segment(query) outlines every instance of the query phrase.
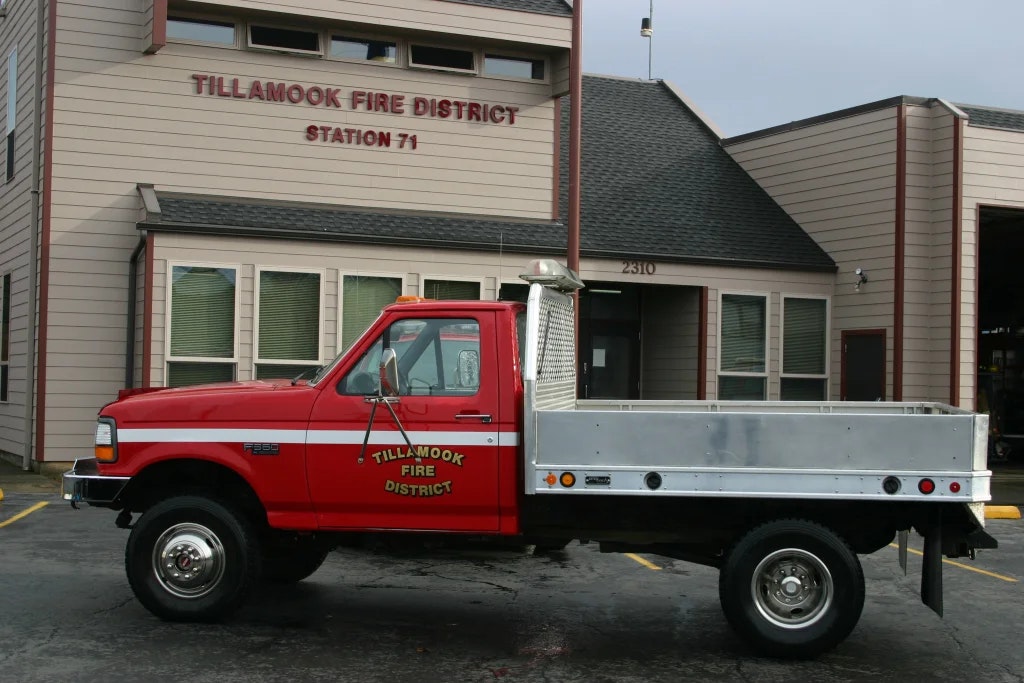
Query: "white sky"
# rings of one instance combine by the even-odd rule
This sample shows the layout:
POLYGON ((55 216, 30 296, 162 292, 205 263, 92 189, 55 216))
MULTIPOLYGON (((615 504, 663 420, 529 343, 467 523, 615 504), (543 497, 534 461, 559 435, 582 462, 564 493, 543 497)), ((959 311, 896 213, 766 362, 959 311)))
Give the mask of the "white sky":
MULTIPOLYGON (((701 0, 654 0, 653 76, 673 82, 729 136, 898 95, 942 98, 950 101, 1024 110, 1024 0, 701 0)), ((649 14, 650 0, 584 0, 584 72, 647 78, 649 41, 639 35, 641 19, 649 14)))

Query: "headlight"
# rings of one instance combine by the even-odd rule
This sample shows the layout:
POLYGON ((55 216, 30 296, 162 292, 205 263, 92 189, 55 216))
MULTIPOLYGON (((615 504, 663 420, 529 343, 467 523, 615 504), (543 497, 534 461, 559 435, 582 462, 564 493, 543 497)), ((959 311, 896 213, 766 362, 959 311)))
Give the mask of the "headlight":
POLYGON ((116 425, 112 418, 99 418, 96 426, 95 435, 95 457, 98 462, 111 463, 117 461, 116 425))

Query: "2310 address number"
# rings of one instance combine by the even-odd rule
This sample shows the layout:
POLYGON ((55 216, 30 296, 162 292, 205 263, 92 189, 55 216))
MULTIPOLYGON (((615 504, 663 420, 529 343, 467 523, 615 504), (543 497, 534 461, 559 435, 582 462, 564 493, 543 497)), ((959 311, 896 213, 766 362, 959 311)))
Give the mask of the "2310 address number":
POLYGON ((631 274, 652 275, 656 273, 656 265, 654 262, 646 261, 623 260, 622 263, 622 273, 631 274))

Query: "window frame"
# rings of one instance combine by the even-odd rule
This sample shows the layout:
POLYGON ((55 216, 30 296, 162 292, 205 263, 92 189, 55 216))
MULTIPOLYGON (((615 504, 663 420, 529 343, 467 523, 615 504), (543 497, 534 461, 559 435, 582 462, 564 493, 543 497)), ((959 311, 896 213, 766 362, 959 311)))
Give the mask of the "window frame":
POLYGON ((480 301, 484 300, 485 281, 485 277, 461 276, 441 276, 437 275, 419 274, 418 296, 425 298, 426 294, 426 280, 440 281, 461 282, 472 282, 479 284, 479 294, 476 300, 480 301))
POLYGON ((779 399, 782 400, 782 379, 819 379, 824 380, 824 400, 828 400, 830 393, 831 342, 832 324, 831 297, 827 295, 791 293, 780 293, 779 310, 779 399), (821 300, 825 302, 825 339, 824 370, 823 374, 786 373, 784 364, 785 354, 785 299, 821 300))
POLYGON ((721 400, 735 400, 733 399, 720 399, 721 381, 721 376, 734 377, 762 378, 764 382, 764 391, 762 401, 769 399, 769 381, 771 365, 770 351, 771 311, 771 292, 735 291, 731 290, 725 291, 719 289, 717 314, 718 318, 716 341, 716 396, 721 400), (758 297, 764 300, 765 321, 764 334, 764 372, 722 371, 723 313, 723 304, 725 296, 735 296, 758 297))
POLYGON ((241 295, 242 265, 238 263, 226 263, 180 260, 168 260, 166 264, 165 277, 165 312, 163 378, 163 385, 168 387, 169 373, 169 365, 173 362, 213 363, 234 365, 234 378, 238 381, 240 338, 241 295), (208 357, 172 356, 171 349, 173 322, 173 269, 177 266, 200 268, 233 269, 236 277, 234 303, 233 356, 229 358, 223 357, 208 357))
POLYGON ((442 45, 426 41, 406 40, 406 57, 405 66, 410 69, 479 76, 482 65, 482 50, 474 48, 453 47, 446 45, 442 45), (423 47, 468 52, 473 55, 474 68, 472 70, 413 63, 413 45, 423 47))
POLYGON ((346 31, 342 29, 329 28, 326 33, 325 51, 323 57, 328 60, 352 64, 367 64, 392 68, 403 68, 407 58, 406 41, 400 39, 393 36, 387 36, 379 34, 369 34, 357 31, 346 31), (395 43, 396 57, 394 62, 385 62, 366 59, 357 59, 339 56, 331 55, 331 43, 336 35, 341 37, 374 41, 391 42, 395 43))
POLYGON ((497 50, 493 51, 483 48, 480 52, 480 76, 492 79, 526 83, 550 84, 551 59, 547 56, 531 55, 522 52, 497 50), (486 69, 486 60, 488 56, 501 59, 528 61, 539 61, 543 63, 544 73, 544 79, 527 78, 498 74, 487 74, 486 69))
POLYGON ((241 32, 238 27, 245 23, 233 17, 212 16, 189 12, 182 12, 174 11, 172 16, 169 12, 168 21, 177 20, 204 22, 231 23, 234 28, 234 39, 232 44, 172 37, 168 35, 167 39, 168 43, 213 47, 238 50, 242 47, 240 41, 241 32))
POLYGON ((329 35, 330 31, 325 31, 322 27, 318 28, 288 24, 274 26, 268 23, 250 20, 245 22, 245 40, 244 45, 247 50, 275 54, 283 54, 322 59, 325 57, 325 35, 329 35), (263 27, 310 33, 318 35, 319 51, 311 51, 294 48, 276 47, 252 44, 252 29, 253 25, 263 27))
MULTIPOLYGON (((346 276, 359 277, 372 277, 397 279, 401 281, 401 296, 407 292, 408 284, 408 274, 401 274, 393 272, 370 272, 358 270, 348 270, 340 267, 337 271, 337 312, 336 349, 339 353, 344 347, 343 333, 344 325, 344 280, 346 276)), ((368 325, 352 343, 356 344, 369 327, 368 325)))
POLYGON ((326 297, 325 293, 326 275, 326 269, 284 266, 267 266, 257 265, 254 270, 253 291, 253 351, 251 359, 251 378, 256 378, 257 365, 293 365, 297 367, 306 367, 314 365, 323 366, 325 362, 326 317, 325 312, 326 297), (260 275, 264 272, 285 272, 318 274, 320 278, 319 289, 318 316, 318 357, 314 360, 287 360, 262 358, 259 354, 260 290, 260 275))

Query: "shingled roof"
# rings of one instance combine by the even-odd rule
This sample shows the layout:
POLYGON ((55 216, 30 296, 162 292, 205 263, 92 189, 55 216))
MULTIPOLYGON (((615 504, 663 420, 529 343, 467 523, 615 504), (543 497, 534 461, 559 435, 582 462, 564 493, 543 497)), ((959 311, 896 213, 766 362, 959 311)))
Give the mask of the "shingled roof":
POLYGON ((497 251, 501 249, 513 252, 565 254, 566 228, 559 223, 552 221, 495 220, 495 218, 424 212, 398 212, 274 201, 260 202, 239 199, 157 192, 160 214, 147 214, 147 220, 139 223, 139 227, 159 230, 336 241, 497 251))
POLYGON ((563 0, 447 0, 445 1, 504 9, 523 12, 564 16, 572 16, 571 6, 563 0))
MULTIPOLYGON (((664 83, 654 81, 588 76, 584 77, 581 224, 581 256, 833 272, 835 263, 728 155, 713 132, 664 83)), ((569 104, 567 97, 562 103, 561 221, 503 219, 487 216, 386 210, 157 192, 161 213, 150 213, 138 227, 189 232, 294 238, 540 254, 564 254, 566 246, 567 168, 569 104)))
POLYGON ((1024 131, 1024 111, 1011 110, 971 105, 956 104, 956 106, 967 114, 969 125, 1024 131))
MULTIPOLYGON (((700 263, 826 271, 835 270, 834 260, 722 149, 717 136, 663 82, 587 75, 584 79, 581 199, 581 254, 614 258, 627 256, 700 263)), ((566 217, 568 182, 568 137, 569 99, 562 99, 561 216, 566 217)))

